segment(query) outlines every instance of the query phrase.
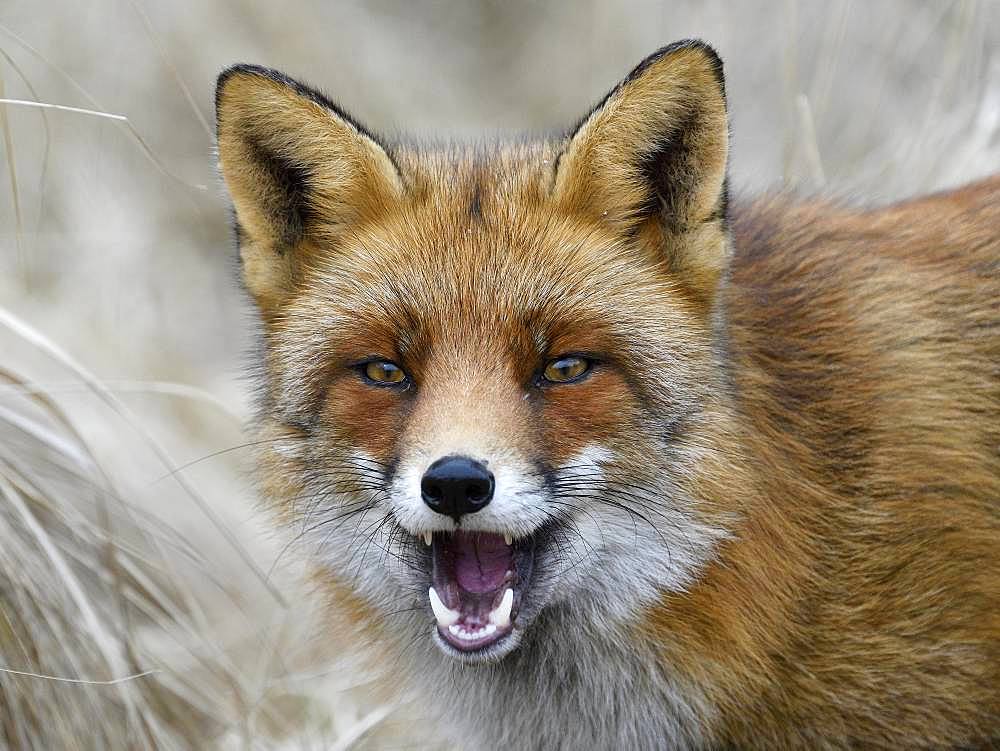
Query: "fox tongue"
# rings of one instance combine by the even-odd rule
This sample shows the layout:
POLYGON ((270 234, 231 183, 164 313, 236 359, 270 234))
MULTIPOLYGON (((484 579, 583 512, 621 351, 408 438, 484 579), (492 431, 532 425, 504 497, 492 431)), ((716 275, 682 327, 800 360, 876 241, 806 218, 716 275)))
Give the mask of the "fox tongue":
POLYGON ((481 533, 468 533, 459 531, 453 534, 451 545, 455 578, 460 588, 466 592, 480 594, 497 591, 504 583, 507 572, 512 569, 513 561, 512 550, 500 535, 481 533))

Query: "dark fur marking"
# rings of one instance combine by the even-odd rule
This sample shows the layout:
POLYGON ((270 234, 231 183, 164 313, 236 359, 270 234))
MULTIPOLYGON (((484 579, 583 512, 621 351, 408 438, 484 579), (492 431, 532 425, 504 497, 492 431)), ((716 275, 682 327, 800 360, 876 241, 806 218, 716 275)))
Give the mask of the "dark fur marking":
POLYGON ((468 209, 468 213, 471 219, 478 221, 482 219, 481 190, 481 186, 478 182, 474 187, 472 197, 468 209))
POLYGON ((256 141, 248 139, 247 144, 252 153, 252 158, 267 174, 275 186, 280 190, 283 200, 280 204, 269 207, 273 224, 281 229, 281 235, 278 246, 278 252, 283 253, 284 249, 292 246, 301 238, 312 216, 311 204, 309 197, 310 172, 305 168, 278 154, 265 148, 256 141))
MULTIPOLYGON (((246 233, 237 216, 234 208, 230 206, 230 224, 232 228, 232 235, 235 241, 236 251, 242 246, 246 233)), ((243 265, 242 256, 237 251, 237 258, 241 267, 243 265)))
POLYGON ((391 485, 394 479, 399 466, 399 456, 393 456, 385 466, 383 473, 383 480, 387 487, 391 485))
POLYGON ((534 466, 535 472, 541 479, 547 493, 551 496, 557 495, 555 492, 557 480, 557 473, 555 469, 551 464, 538 460, 534 460, 534 466))
POLYGON ((645 208, 649 214, 658 209, 668 230, 677 233, 687 230, 686 205, 697 186, 691 182, 698 179, 691 168, 692 155, 687 142, 691 132, 698 129, 699 112, 691 111, 665 134, 659 148, 647 156, 639 168, 653 190, 645 208))
POLYGON ((728 174, 724 177, 722 188, 715 209, 712 214, 707 217, 706 222, 718 221, 721 222, 723 229, 728 229, 729 223, 730 197, 730 190, 729 177, 728 174))

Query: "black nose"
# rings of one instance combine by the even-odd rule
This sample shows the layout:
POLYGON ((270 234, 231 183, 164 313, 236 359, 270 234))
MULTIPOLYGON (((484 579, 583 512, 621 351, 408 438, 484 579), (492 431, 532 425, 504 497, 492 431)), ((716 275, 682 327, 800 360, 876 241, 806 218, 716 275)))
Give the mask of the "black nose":
POLYGON ((461 515, 477 512, 492 501, 494 486, 494 477, 482 463, 463 456, 447 456, 436 461, 426 470, 421 482, 422 498, 427 505, 436 512, 450 516, 457 521, 461 515))

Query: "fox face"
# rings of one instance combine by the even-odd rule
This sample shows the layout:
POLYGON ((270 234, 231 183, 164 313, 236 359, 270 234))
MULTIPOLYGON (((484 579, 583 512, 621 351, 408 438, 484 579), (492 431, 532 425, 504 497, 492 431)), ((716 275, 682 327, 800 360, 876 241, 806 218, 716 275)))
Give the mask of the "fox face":
POLYGON ((558 640, 558 619, 622 628, 663 591, 682 592, 712 557, 736 509, 707 506, 698 490, 727 417, 718 397, 728 387, 717 334, 722 316, 714 298, 728 252, 725 173, 728 135, 720 62, 706 45, 688 42, 665 48, 642 63, 566 136, 538 142, 440 148, 382 142, 321 95, 270 70, 240 65, 221 75, 217 96, 219 163, 233 201, 244 281, 261 314, 264 359, 260 422, 264 492, 299 544, 336 588, 349 590, 361 613, 402 638, 431 640, 446 656, 467 664, 500 660, 527 639, 558 640))

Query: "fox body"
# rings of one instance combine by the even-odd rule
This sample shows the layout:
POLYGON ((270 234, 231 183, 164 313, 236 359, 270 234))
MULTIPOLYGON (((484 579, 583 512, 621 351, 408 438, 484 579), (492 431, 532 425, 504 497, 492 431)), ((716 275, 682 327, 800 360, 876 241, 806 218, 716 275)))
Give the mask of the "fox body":
POLYGON ((729 200, 726 176, 728 132, 721 62, 706 44, 682 41, 650 56, 563 138, 472 148, 383 143, 323 96, 270 70, 238 65, 221 75, 217 95, 220 167, 233 201, 245 283, 262 319, 260 478, 264 497, 314 568, 330 624, 395 685, 407 688, 431 727, 469 748, 972 748, 1000 741, 1000 180, 872 211, 780 199, 729 200))

